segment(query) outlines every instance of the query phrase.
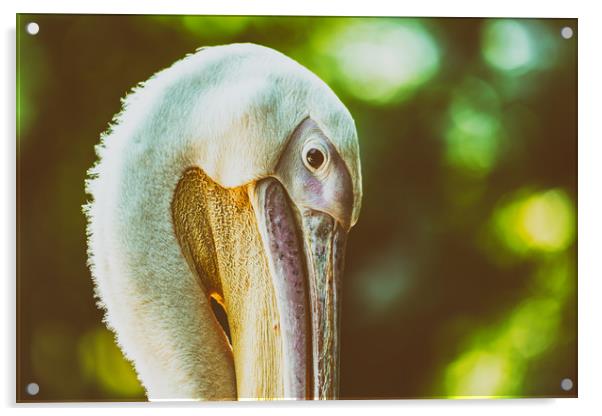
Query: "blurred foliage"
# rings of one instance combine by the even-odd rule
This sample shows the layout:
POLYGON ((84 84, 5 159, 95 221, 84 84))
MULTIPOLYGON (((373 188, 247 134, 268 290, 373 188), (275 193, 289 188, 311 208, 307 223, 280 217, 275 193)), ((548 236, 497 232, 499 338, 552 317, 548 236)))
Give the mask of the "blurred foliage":
POLYGON ((104 328, 96 328, 81 336, 78 347, 78 357, 84 377, 92 383, 97 383, 99 388, 108 394, 113 396, 134 397, 138 397, 143 394, 143 390, 132 367, 125 361, 121 352, 115 342, 114 335, 104 328))
POLYGON ((530 361, 536 360, 560 342, 562 313, 566 305, 566 298, 575 293, 569 283, 569 277, 574 267, 565 257, 541 263, 537 277, 531 289, 533 294, 506 313, 500 321, 476 330, 471 335, 463 353, 447 367, 445 377, 445 390, 453 396, 507 397, 537 395, 537 391, 530 392, 524 384, 530 361))
POLYGON ((577 34, 577 20, 362 18, 296 17, 19 15, 17 27, 18 231, 18 359, 17 390, 19 400, 143 400, 144 394, 129 363, 123 358, 94 303, 91 280, 86 265, 85 223, 81 210, 85 172, 95 161, 93 148, 130 88, 199 47, 235 42, 254 42, 274 48, 301 62, 330 85, 355 116, 360 139, 365 198, 360 219, 349 240, 343 301, 341 375, 342 398, 576 396, 576 388, 566 393, 559 388, 562 378, 577 379, 576 261, 577 126, 576 101, 576 38, 563 39, 559 32, 567 25, 577 34), (24 387, 32 381, 41 385, 37 397, 27 397, 24 387), (27 35, 25 25, 33 20, 41 25, 37 36, 27 35))
POLYGON ((328 83, 340 85, 346 92, 363 101, 375 104, 389 104, 406 99, 411 92, 427 81, 437 72, 439 63, 439 53, 432 37, 419 23, 408 19, 403 21, 387 19, 363 19, 351 20, 347 19, 329 27, 327 32, 315 37, 316 50, 330 59, 324 62, 321 68, 316 70, 328 83), (325 68, 327 62, 331 67, 325 68))

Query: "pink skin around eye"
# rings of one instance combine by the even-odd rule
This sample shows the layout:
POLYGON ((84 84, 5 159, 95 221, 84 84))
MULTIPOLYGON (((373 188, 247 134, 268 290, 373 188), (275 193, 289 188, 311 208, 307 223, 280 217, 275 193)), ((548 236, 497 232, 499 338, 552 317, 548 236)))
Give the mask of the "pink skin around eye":
POLYGON ((351 178, 345 164, 330 141, 323 133, 312 119, 306 118, 297 128, 289 140, 283 157, 278 164, 275 177, 281 181, 291 198, 298 206, 326 213, 332 216, 346 229, 350 227, 351 213, 353 205, 353 192, 351 178), (318 142, 328 154, 324 161, 326 164, 313 172, 305 165, 303 150, 305 145, 309 139, 318 142))

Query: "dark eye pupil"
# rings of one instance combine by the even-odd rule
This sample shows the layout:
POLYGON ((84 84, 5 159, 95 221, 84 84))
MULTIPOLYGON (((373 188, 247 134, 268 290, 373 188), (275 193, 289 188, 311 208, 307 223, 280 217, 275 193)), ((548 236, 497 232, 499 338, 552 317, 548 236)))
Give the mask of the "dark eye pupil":
POLYGON ((306 158, 308 163, 312 168, 317 169, 323 164, 324 160, 324 156, 322 152, 320 150, 316 149, 310 149, 307 153, 306 158))

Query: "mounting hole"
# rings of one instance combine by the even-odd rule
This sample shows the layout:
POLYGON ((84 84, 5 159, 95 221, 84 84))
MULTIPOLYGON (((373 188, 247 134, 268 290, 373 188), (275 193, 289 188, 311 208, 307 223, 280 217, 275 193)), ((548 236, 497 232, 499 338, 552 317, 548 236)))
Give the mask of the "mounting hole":
POLYGON ((38 384, 36 383, 29 383, 26 387, 26 391, 29 395, 34 396, 38 394, 40 389, 38 384))
POLYGON ((561 36, 565 39, 569 39, 573 37, 573 30, 571 27, 567 26, 561 29, 561 36))
POLYGON ((31 22, 27 24, 26 29, 27 33, 33 36, 33 35, 37 35, 39 32, 40 28, 38 24, 34 22, 31 22))
POLYGON ((572 379, 568 378, 563 378, 560 384, 562 390, 567 391, 571 391, 573 388, 573 383, 572 379))

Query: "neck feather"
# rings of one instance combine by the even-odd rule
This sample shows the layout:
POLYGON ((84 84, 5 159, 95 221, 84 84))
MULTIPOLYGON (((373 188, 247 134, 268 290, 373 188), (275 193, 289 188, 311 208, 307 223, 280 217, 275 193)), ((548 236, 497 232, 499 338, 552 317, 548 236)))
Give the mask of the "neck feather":
POLYGON ((94 198, 85 209, 88 220, 88 240, 89 261, 95 284, 95 291, 100 305, 105 311, 105 322, 115 332, 118 343, 125 354, 132 361, 150 399, 196 399, 231 400, 237 397, 231 348, 218 333, 219 326, 214 320, 206 318, 213 315, 210 303, 196 275, 187 262, 178 243, 172 221, 172 200, 178 181, 189 162, 175 153, 161 152, 162 144, 136 145, 136 135, 131 135, 118 132, 104 138, 99 162, 91 172, 91 178, 87 183, 87 190, 94 198))

